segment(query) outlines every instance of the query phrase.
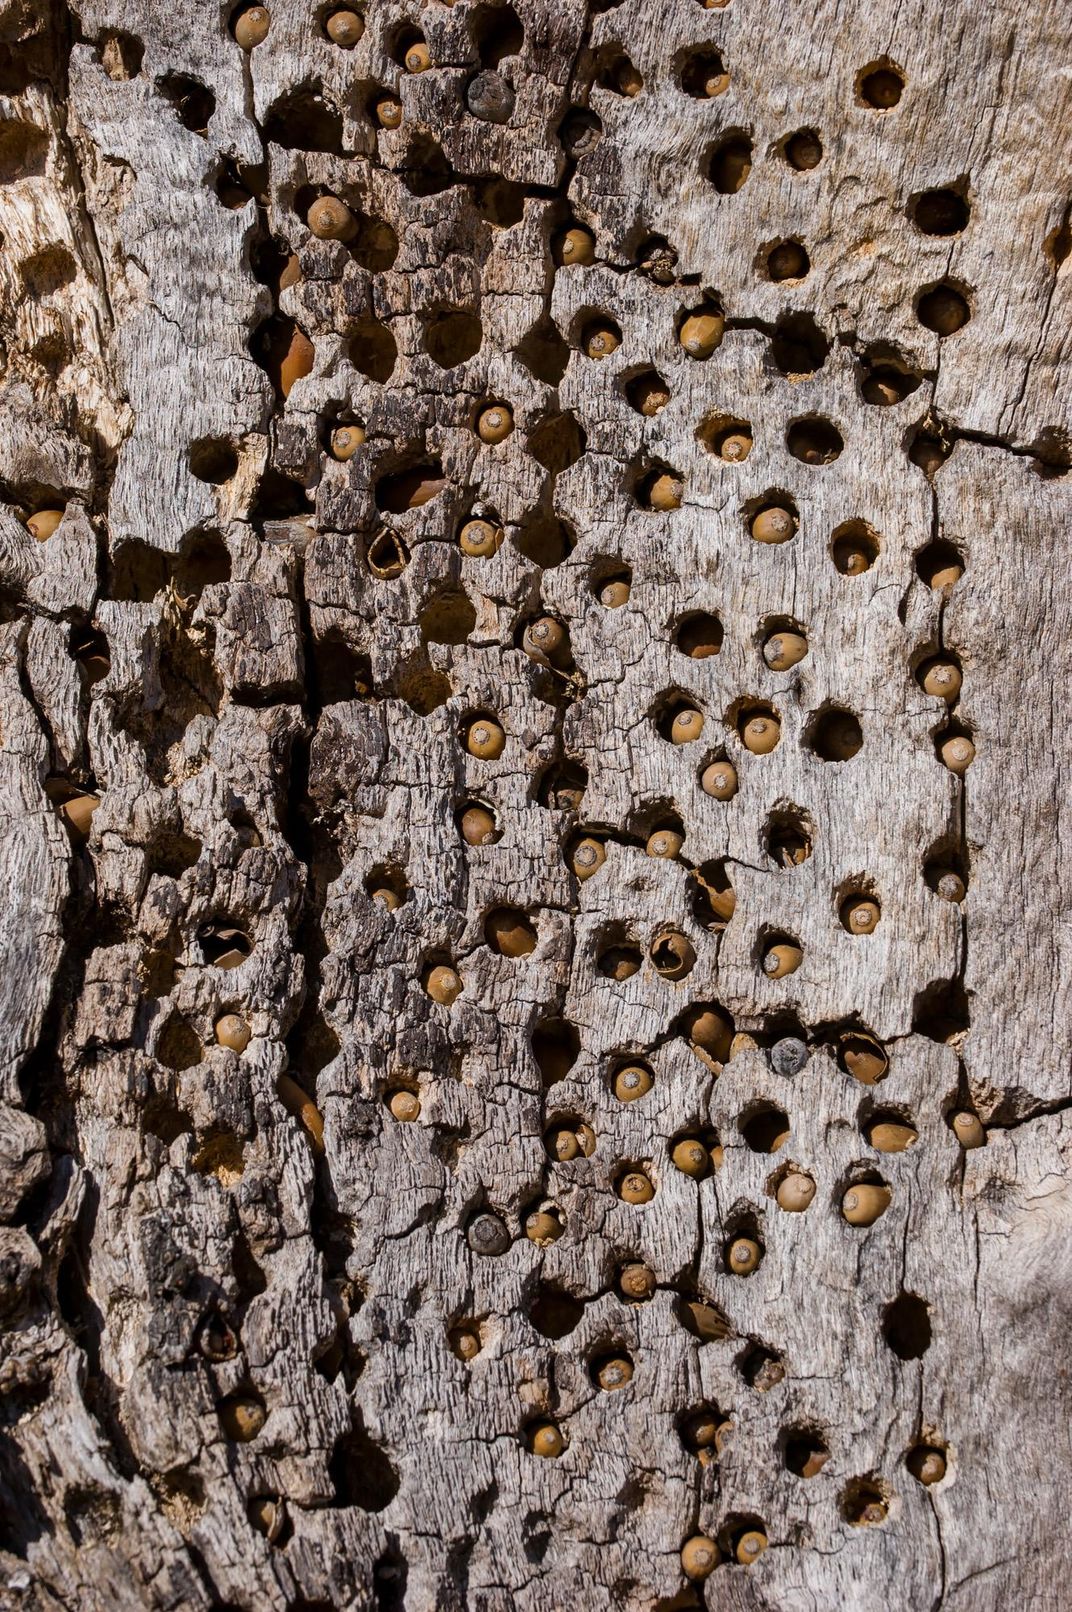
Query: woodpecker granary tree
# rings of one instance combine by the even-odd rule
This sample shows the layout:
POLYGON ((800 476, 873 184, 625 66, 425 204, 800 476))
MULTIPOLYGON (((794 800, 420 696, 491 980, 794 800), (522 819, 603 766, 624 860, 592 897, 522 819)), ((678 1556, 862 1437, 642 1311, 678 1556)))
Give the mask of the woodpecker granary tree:
POLYGON ((828 1612, 1061 1612, 1069 1606, 1072 1041, 1067 911, 1072 704, 1063 658, 1071 597, 1072 55, 1066 7, 1004 0, 352 0, 0 0, 0 1058, 0 1607, 3 1612, 828 1612))

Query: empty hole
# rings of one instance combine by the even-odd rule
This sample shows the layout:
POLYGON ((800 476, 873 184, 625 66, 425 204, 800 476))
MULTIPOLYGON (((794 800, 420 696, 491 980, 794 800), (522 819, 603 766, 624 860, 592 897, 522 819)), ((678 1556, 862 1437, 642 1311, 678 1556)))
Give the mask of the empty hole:
POLYGON ((947 337, 955 333, 968 323, 971 317, 970 304, 965 294, 949 282, 943 282, 924 291, 917 300, 916 311, 920 323, 940 337, 947 337))
POLYGON ((383 385, 388 381, 394 369, 397 357, 397 345, 393 334, 387 326, 372 318, 367 318, 357 322, 351 333, 348 345, 348 355, 355 368, 373 382, 383 385))
POLYGON ((817 167, 822 160, 823 148, 820 137, 814 129, 801 129, 787 137, 781 147, 782 153, 789 166, 798 172, 809 171, 817 167))
POLYGON ((479 180, 474 187, 474 198, 479 212, 488 222, 497 227, 510 227, 520 222, 523 216, 526 193, 524 187, 518 183, 500 178, 479 180))
POLYGON ((888 1516, 888 1501, 883 1489, 877 1481, 869 1477, 860 1477, 852 1480, 844 1489, 840 1502, 842 1513, 846 1521, 855 1526, 871 1526, 883 1523, 888 1516))
POLYGON ((569 360, 570 350, 554 322, 545 315, 530 329, 515 349, 517 355, 535 378, 556 387, 562 379, 569 360))
POLYGON ((460 181, 439 143, 429 135, 415 132, 409 138, 405 152, 404 165, 399 172, 409 194, 420 197, 438 195, 460 181))
POLYGON ((177 1014, 172 1013, 156 1041, 155 1055, 158 1061, 171 1071, 180 1072, 201 1063, 202 1049, 200 1038, 190 1024, 177 1014))
POLYGON ((577 1060, 580 1049, 580 1041, 576 1027, 564 1020, 544 1020, 533 1029, 531 1040, 533 1055, 545 1084, 550 1085, 564 1078, 577 1060))
POLYGON ((481 322, 474 312, 462 310, 445 310, 432 317, 425 330, 425 350, 437 365, 445 369, 450 369, 472 357, 479 350, 482 340, 481 322))
POLYGON ((643 77, 629 57, 614 47, 615 53, 612 58, 604 63, 600 71, 598 81, 603 88, 623 96, 634 97, 643 89, 643 77))
POLYGON ((707 613, 696 613, 686 617, 678 624, 675 634, 675 645, 681 653, 695 659, 707 658, 718 654, 722 646, 724 635, 723 625, 715 615, 707 613))
POLYGON ((362 267, 373 273, 384 272, 392 266, 398 254, 399 248, 398 238, 393 228, 384 220, 376 218, 366 218, 361 221, 357 236, 350 244, 350 250, 356 262, 362 267))
POLYGON ((830 550, 835 567, 842 575, 851 576, 859 575, 871 568, 878 558, 879 546, 877 536, 867 524, 861 521, 852 521, 841 524, 832 535, 830 550))
POLYGON ((953 450, 954 444, 941 426, 929 430, 923 424, 911 434, 907 447, 907 455, 911 463, 917 466, 929 477, 933 477, 949 457, 953 450))
POLYGON ((136 540, 131 540, 120 545, 112 556, 110 592, 112 597, 119 600, 143 603, 151 602, 170 580, 172 564, 171 558, 160 550, 136 540))
POLYGON ((581 1301, 563 1290, 546 1286, 540 1288, 528 1312, 531 1323, 542 1336, 557 1340, 566 1336, 576 1328, 584 1314, 584 1306, 581 1301))
POLYGON ((639 947, 633 942, 623 937, 601 946, 597 954, 597 967, 603 975, 617 982, 623 982, 637 973, 642 965, 643 955, 639 947))
POLYGON ((343 122, 339 111, 325 99, 318 84, 304 84, 292 88, 276 100, 269 109, 264 124, 264 140, 292 150, 316 151, 343 155, 343 122))
POLYGON ((937 1043, 946 1044, 970 1028, 968 997, 962 984, 956 980, 934 981, 916 995, 913 1007, 912 1030, 937 1043))
POLYGON ((192 132, 204 135, 215 108, 215 96, 212 90, 197 80, 186 75, 171 73, 157 80, 157 87, 174 109, 181 123, 192 132))
POLYGON ((790 1125, 787 1113, 773 1106, 761 1108, 742 1120, 739 1127, 742 1136, 750 1149, 756 1153, 771 1154, 779 1150, 789 1138, 790 1125))
POLYGON ((520 53, 524 40, 524 29, 518 14, 511 4, 489 5, 478 5, 468 18, 471 35, 483 66, 496 67, 505 58, 520 53))
POLYGON ((384 512, 397 514, 423 506, 437 496, 446 485, 441 461, 432 460, 380 477, 376 483, 375 496, 377 507, 384 512))
POLYGON ((778 370, 788 378, 805 377, 814 373, 824 364, 830 349, 830 342, 810 313, 793 313, 781 317, 776 323, 770 346, 771 357, 778 370))
POLYGON ((784 1444, 784 1456, 786 1468, 799 1477, 807 1480, 817 1474, 829 1457, 829 1449, 824 1440, 815 1432, 797 1429, 787 1433, 784 1444))
POLYGON ((681 72, 681 87, 689 95, 695 98, 713 98, 719 96, 729 87, 729 77, 720 54, 715 49, 702 49, 694 52, 689 56, 681 72))
POLYGON ((53 295, 73 281, 78 271, 74 257, 64 246, 56 244, 39 251, 20 263, 19 271, 25 291, 32 297, 43 298, 53 295))
POLYGON ((758 1392, 767 1392, 779 1385, 786 1378, 785 1360, 776 1352, 760 1343, 746 1349, 737 1362, 741 1376, 748 1385, 758 1392))
POLYGON ((904 73, 888 59, 884 58, 865 67, 857 74, 856 85, 857 98, 860 103, 876 110, 888 110, 899 104, 905 85, 904 73))
POLYGON ((911 198, 908 205, 908 216, 920 232, 929 236, 946 237, 960 233, 966 226, 970 217, 969 204, 963 195, 951 188, 934 188, 919 193, 911 198))
POLYGON ((174 572, 176 591, 185 598, 200 595, 206 587, 228 582, 231 577, 231 559, 226 543, 219 533, 202 531, 194 534, 184 544, 174 572))
POLYGON ((914 392, 921 385, 921 377, 912 372, 904 362, 891 352, 880 350, 864 355, 860 370, 861 395, 867 403, 877 406, 892 406, 902 401, 914 392))
POLYGON ((797 809, 784 809, 770 814, 763 832, 763 841, 768 855, 779 867, 788 868, 802 864, 812 854, 812 841, 806 816, 797 809))
POLYGON ((198 479, 211 484, 220 484, 231 479, 238 470, 238 456, 233 444, 225 438, 201 438, 190 445, 189 462, 191 473, 198 479))
POLYGON ((26 177, 40 175, 45 172, 48 148, 48 138, 45 131, 30 123, 12 119, 0 122, 0 183, 11 183, 26 177))
POLYGON ((363 1425, 361 1414, 357 1409, 352 1430, 337 1438, 329 1464, 329 1472, 339 1504, 375 1514, 383 1510, 399 1491, 399 1478, 385 1450, 371 1439, 363 1425))
POLYGON ((724 195, 735 194, 745 185, 751 170, 753 149, 751 140, 742 133, 734 133, 724 138, 711 155, 709 166, 709 175, 717 192, 724 195))
POLYGON ((810 747, 822 760, 830 762, 842 762, 850 759, 858 753, 863 743, 862 729, 858 718, 852 713, 843 709, 835 708, 823 712, 812 725, 807 737, 810 747))
POLYGON ((395 688, 399 696, 420 716, 427 716, 447 703, 455 691, 447 674, 431 667, 424 655, 418 655, 411 658, 399 671, 394 680, 395 688))
POLYGON ((882 1331, 887 1344, 893 1353, 903 1360, 922 1358, 933 1340, 928 1304, 916 1294, 902 1293, 883 1310, 882 1331))
POLYGON ((476 624, 476 611, 468 596, 461 590, 447 589, 435 596, 423 609, 419 618, 420 631, 427 642, 457 644, 465 643, 476 624))
POLYGON ((526 439, 527 452, 544 468, 556 475, 567 469, 582 457, 586 444, 586 433, 574 415, 568 412, 547 416, 536 424, 526 439))
POLYGON ((838 458, 844 447, 843 439, 837 428, 828 420, 816 416, 792 421, 787 429, 786 438, 787 447, 792 456, 804 463, 814 465, 828 465, 838 458))
POLYGON ((541 510, 537 510, 522 519, 514 541, 519 552, 536 566, 546 569, 558 566, 567 558, 573 547, 573 535, 563 522, 541 510))
POLYGON ((208 964, 221 967, 234 967, 252 953, 252 942, 247 934, 227 920, 202 925, 197 936, 203 960, 208 964))
POLYGON ((112 30, 102 35, 99 46, 100 59, 105 71, 113 81, 128 81, 136 77, 140 70, 144 55, 144 44, 138 37, 124 31, 112 30))

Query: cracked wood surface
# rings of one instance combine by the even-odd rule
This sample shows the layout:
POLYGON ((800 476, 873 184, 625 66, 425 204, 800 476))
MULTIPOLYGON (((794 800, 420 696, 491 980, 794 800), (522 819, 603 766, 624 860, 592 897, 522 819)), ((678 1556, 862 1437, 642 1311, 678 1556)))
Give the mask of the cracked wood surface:
POLYGON ((227 9, 186 0, 0 0, 0 850, 8 898, 0 910, 0 1607, 392 1612, 716 1607, 732 1612, 1060 1611, 1069 1596, 1070 1014, 1062 822, 1069 785, 1064 548, 1069 516, 1069 43, 1060 7, 909 0, 891 15, 855 0, 368 3, 361 41, 340 49, 323 30, 332 6, 272 0, 267 39, 240 50, 227 9), (524 627, 548 612, 568 627, 570 663, 555 671, 522 650, 524 627), (863 745, 849 761, 821 759, 815 725, 832 709, 856 715, 863 745), (297 324, 312 356, 284 397, 274 381, 270 334, 297 324), (919 318, 919 297, 944 284, 967 300, 968 323, 941 338, 919 318), (314 239, 304 219, 321 194, 340 196, 358 220, 348 242, 314 239), (725 336, 705 361, 683 350, 680 320, 704 305, 723 311, 725 336), (716 1004, 734 1023, 716 1060, 689 1044, 689 1008, 716 1004), (488 944, 489 913, 526 913, 536 946, 515 959, 488 944), (845 1187, 873 1178, 893 1195, 868 1229, 842 1219, 845 1187), (889 1063, 877 1086, 846 1068, 845 1033, 878 1037, 889 1063), (715 1460, 688 1447, 687 1415, 706 1406, 733 1427, 715 1460), (782 500, 796 512, 796 535, 769 547, 748 533, 756 508, 782 500), (953 710, 920 687, 920 666, 942 653, 964 672, 953 710), (968 215, 939 235, 918 227, 920 196, 951 189, 968 215), (698 612, 722 623, 718 655, 686 657, 676 634, 698 612), (704 1582, 684 1578, 680 1547, 704 1532, 727 1557, 704 1582), (696 961, 672 982, 651 961, 667 927, 687 937, 696 961), (811 1208, 787 1214, 773 1196, 787 1163, 815 1178, 811 1208), (463 556, 457 532, 474 515, 506 532, 492 557, 463 556), (784 629, 806 630, 807 657, 772 672, 760 647, 784 629), (778 746, 753 755, 738 728, 755 707, 779 714, 778 746), (461 735, 483 713, 506 732, 498 759, 467 754, 461 735), (615 1100, 613 1071, 641 1057, 655 1080, 639 1102, 615 1100), (847 894, 880 901, 876 932, 852 936, 838 918, 847 894), (750 170, 736 192, 713 181, 727 142, 750 145, 750 170), (699 1181, 670 1160, 683 1135, 721 1149, 699 1181), (473 423, 488 400, 513 408, 513 434, 486 446, 473 423), (495 813, 494 842, 467 845, 456 817, 472 801, 495 813), (643 478, 667 470, 682 484, 678 509, 644 508, 643 478), (801 458, 799 422, 836 428, 831 462, 801 458), (806 273, 773 280, 767 256, 780 241, 806 246, 806 273), (699 740, 667 743, 666 718, 683 702, 704 715, 699 740), (763 1248, 754 1275, 727 1272, 727 1242, 744 1233, 763 1248), (796 972, 768 979, 760 962, 781 936, 803 950, 796 972), (740 784, 728 802, 703 791, 703 768, 728 757, 740 784), (883 1154, 868 1139, 882 1118, 912 1124, 913 1145, 883 1154), (782 867, 769 837, 788 825, 810 841, 806 861, 782 867), (554 1160, 547 1133, 586 1125, 595 1149, 554 1160), (958 776, 936 754, 948 733, 971 735, 976 756, 958 776), (858 576, 833 564, 843 530, 874 546, 858 576), (905 1462, 921 1445, 943 1451, 945 1476, 924 1486, 905 1462), (427 994, 428 969, 449 963, 462 979, 452 1006, 427 994), (627 1301, 618 1278, 631 1261, 655 1274, 651 1298, 627 1301), (593 262, 559 264, 563 230, 590 231, 593 262), (551 1421, 565 1440, 556 1460, 531 1453, 532 1427, 551 1421), (678 858, 646 855, 648 835, 667 825, 685 834, 678 858), (655 1195, 639 1207, 618 1194, 625 1169, 646 1171, 655 1195), (632 383, 654 369, 669 400, 642 414, 632 383), (100 796, 84 838, 61 815, 79 793, 100 796), (607 859, 582 882, 570 862, 585 832, 607 859), (795 169, 786 138, 817 132, 822 160, 795 169), (347 460, 330 451, 333 428, 360 423, 366 440, 347 460), (792 1470, 803 1436, 829 1451, 814 1477, 792 1470), (893 106, 868 105, 868 71, 900 81, 893 106), (588 357, 591 326, 611 321, 621 338, 605 358, 588 357), (608 1352, 632 1360, 624 1389, 597 1386, 608 1352), (928 555, 963 564, 954 587, 927 585, 928 555), (978 1115, 986 1145, 963 1149, 949 1121, 978 1115), (715 451, 730 424, 753 437, 739 463, 715 451), (789 1035, 810 1054, 792 1076, 772 1048, 789 1035), (734 1559, 744 1528, 769 1540, 754 1566, 734 1559), (563 1234, 533 1242, 527 1217, 548 1207, 563 1234), (967 882, 959 904, 931 887, 943 865, 967 882), (630 978, 607 974, 608 947, 638 954, 630 978), (25 521, 49 508, 64 518, 42 542, 25 521), (401 65, 416 33, 428 43, 427 72, 401 65), (400 127, 377 124, 382 93, 400 97, 400 127), (600 588, 627 573, 629 599, 607 609, 600 588), (249 1032, 240 1051, 218 1027, 229 1013, 249 1032), (410 1122, 387 1106, 399 1091, 420 1099, 410 1122), (487 1213, 499 1253, 475 1250, 487 1213))

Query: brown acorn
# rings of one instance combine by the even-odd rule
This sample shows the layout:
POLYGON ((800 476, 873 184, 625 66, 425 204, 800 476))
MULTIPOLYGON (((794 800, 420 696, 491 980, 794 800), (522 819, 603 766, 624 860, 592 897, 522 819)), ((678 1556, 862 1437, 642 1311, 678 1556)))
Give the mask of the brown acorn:
POLYGON ((703 792, 721 801, 728 801, 737 793, 738 781, 736 770, 731 762, 724 759, 710 763, 702 773, 700 782, 703 792))
POLYGON ((214 1027, 217 1043, 239 1054, 245 1051, 251 1037, 250 1028, 241 1017, 234 1013, 226 1013, 217 1020, 214 1027))
POLYGON ((339 9, 329 16, 325 24, 325 31, 332 42, 343 48, 351 48, 360 41, 364 32, 364 21, 358 13, 349 9, 339 9))
POLYGON ((366 439, 366 433, 362 426, 355 424, 347 424, 336 428, 332 431, 330 439, 330 452, 337 461, 345 462, 351 459, 366 439))
POLYGON ((574 844, 569 855, 569 866, 579 880, 586 880, 599 871, 606 861, 606 848, 602 842, 590 836, 586 836, 574 844))
POLYGON ((243 10, 235 20, 233 26, 234 38, 242 49, 251 51, 267 37, 270 26, 270 14, 264 6, 254 5, 243 10))
POLYGON ((460 530, 458 539, 461 552, 468 557, 490 558, 497 552, 503 540, 504 533, 502 528, 486 520, 473 518, 466 522, 460 530))
POLYGON ((643 1172, 638 1170, 632 1170, 625 1173, 618 1182, 618 1195, 627 1203, 634 1205, 642 1205, 651 1201, 654 1196, 654 1188, 651 1182, 643 1172))
POLYGON ((494 760, 500 758, 505 745, 505 734, 501 725, 492 718, 480 716, 474 719, 466 730, 465 741, 466 748, 470 755, 482 760, 494 760))
POLYGON ((506 440, 514 429, 513 413, 508 405, 500 403, 491 403, 482 408, 477 417, 476 432, 482 442, 489 445, 496 445, 506 440))
POLYGON ((561 266, 588 265, 595 261, 595 242, 591 232, 580 226, 575 225, 558 236, 554 244, 554 260, 561 266))
POLYGON ((758 1242, 752 1238, 741 1236, 732 1240, 726 1251, 726 1267, 733 1275, 748 1276, 757 1270, 762 1258, 762 1250, 758 1242))
POLYGON ((463 983, 457 971, 448 965, 436 965, 428 973, 425 986, 428 995, 439 1004, 448 1006, 454 1002, 463 989, 463 983))
POLYGON ((331 195, 324 195, 315 200, 307 212, 307 224, 312 234, 319 239, 344 241, 350 239, 356 231, 356 221, 352 212, 341 200, 331 195))
POLYGON ((752 537, 758 542, 769 545, 780 545, 792 538, 797 529, 797 521, 791 511, 781 506, 770 506, 758 512, 753 518, 750 527, 752 537))
POLYGON ((786 1212, 799 1213, 807 1210, 815 1196, 816 1186, 812 1176, 794 1169, 789 1171, 778 1184, 775 1195, 778 1205, 786 1212))
POLYGON ((715 1541, 705 1535, 693 1535, 682 1545, 680 1556, 682 1569, 686 1577, 694 1581, 701 1581, 709 1577, 721 1560, 721 1553, 715 1541))
POLYGON ((723 314, 713 309, 702 309, 688 315, 680 326, 678 337, 679 343, 690 357, 700 360, 706 359, 717 349, 723 338, 725 327, 725 319, 723 314))
POLYGON ((52 535, 62 521, 65 512, 61 509, 44 509, 36 512, 27 518, 25 522, 27 529, 37 541, 44 542, 52 535))
POLYGON ((863 1182, 854 1184, 847 1189, 842 1198, 842 1214, 847 1223, 853 1226, 869 1227, 884 1213, 892 1198, 891 1190, 883 1184, 863 1182))
POLYGON ((465 843, 472 846, 483 846, 494 842, 498 834, 495 816, 490 809, 479 803, 474 803, 463 810, 459 819, 459 830, 465 843))
POLYGON ((645 1066, 638 1064, 628 1064, 616 1071, 613 1080, 613 1093, 620 1102, 632 1102, 643 1096, 652 1089, 653 1081, 652 1074, 645 1066))

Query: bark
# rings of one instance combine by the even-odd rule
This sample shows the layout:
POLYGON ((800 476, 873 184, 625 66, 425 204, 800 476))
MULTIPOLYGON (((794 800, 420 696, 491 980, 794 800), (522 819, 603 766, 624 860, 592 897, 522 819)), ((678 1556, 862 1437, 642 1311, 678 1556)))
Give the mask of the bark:
POLYGON ((1060 6, 762 0, 372 4, 352 49, 326 37, 327 7, 273 0, 267 39, 242 50, 226 7, 183 0, 0 2, 0 726, 3 971, 0 975, 0 1607, 27 1609, 498 1609, 979 1610, 1068 1605, 1070 966, 1063 935, 1069 778, 1067 632, 1070 44, 1060 6), (721 343, 697 359, 678 340, 683 318, 706 307, 725 317, 721 343), (328 193, 356 216, 348 241, 316 239, 305 216, 328 193), (891 1193, 872 1226, 846 1223, 842 1197, 861 1181, 891 1193), (679 625, 701 611, 722 624, 718 654, 682 654, 679 625), (870 1034, 885 1051, 877 1084, 855 1078, 845 1036, 870 1034), (773 630, 806 633, 807 656, 775 672, 760 651, 773 630), (682 1573, 682 1544, 703 1533, 725 1558, 705 1581, 682 1573), (525 628, 549 614, 569 635, 553 662, 525 650, 525 628), (772 502, 796 514, 788 542, 757 543, 750 521, 772 502), (478 516, 506 534, 490 558, 463 555, 458 530, 478 516), (815 1180, 809 1209, 786 1213, 774 1196, 790 1164, 815 1180), (858 754, 824 759, 824 718, 857 718, 858 754), (482 761, 463 742, 475 715, 502 724, 502 755, 482 761), (689 1031, 696 1006, 718 1006, 729 1029, 705 1054, 689 1031), (614 1072, 642 1058, 654 1083, 638 1102, 615 1099, 614 1072), (750 753, 740 731, 756 710, 781 720, 771 753, 750 753), (495 813, 493 840, 468 845, 457 818, 474 801, 495 813), (920 684, 936 656, 963 672, 952 704, 920 684), (487 403, 509 404, 514 430, 496 445, 475 430, 487 403), (850 934, 841 917, 850 896, 879 902, 874 933, 850 934), (699 781, 714 759, 736 767, 737 793, 719 801, 699 781), (731 1431, 698 1453, 689 1416, 705 1407, 731 1431), (659 973, 667 929, 695 956, 680 979, 659 973), (700 738, 672 744, 667 726, 683 704, 703 714, 700 738), (312 347, 288 389, 279 365, 296 326, 312 347), (731 1273, 728 1245, 744 1235, 762 1250, 753 1275, 731 1273), (800 967, 770 979, 762 961, 776 942, 800 947, 800 967), (649 1299, 623 1296, 620 1270, 642 1262, 655 1277, 649 1299), (645 507, 650 476, 680 483, 679 508, 645 507), (916 1132, 904 1152, 871 1145, 876 1120, 916 1132), (975 759, 958 774, 939 755, 948 738, 971 737, 975 759), (709 1151, 701 1179, 672 1162, 682 1137, 709 1151), (592 262, 560 262, 568 229, 589 231, 592 262), (592 878, 573 871, 581 836, 606 851, 592 878), (428 994, 437 965, 461 976, 452 1004, 428 994), (820 136, 818 165, 794 166, 798 130, 820 136), (637 407, 650 370, 670 397, 655 413, 637 407), (721 433, 747 425, 748 457, 722 457, 721 433), (684 834, 676 858, 648 854, 653 831, 684 834), (632 1363, 623 1388, 599 1385, 606 1356, 632 1363), (981 1121, 983 1146, 962 1147, 952 1116, 981 1121), (621 1197, 626 1171, 646 1173, 651 1202, 621 1197), (335 456, 334 429, 365 428, 353 457, 335 456), (225 1013, 250 1032, 241 1052, 219 1040, 225 1013), (606 357, 589 357, 593 325, 621 334, 606 357), (552 1459, 530 1448, 545 1423, 565 1445, 552 1459), (777 842, 791 830, 811 852, 786 866, 777 842), (523 955, 492 944, 504 908, 523 955), (913 1475, 926 1449, 945 1463, 935 1484, 913 1475), (737 1559, 746 1531, 769 1542, 752 1566, 737 1559), (48 509, 63 517, 43 541, 25 523, 48 509), (628 601, 610 609, 600 590, 628 574, 628 601), (944 868, 967 886, 960 902, 934 888, 944 868), (403 110, 394 130, 374 110, 389 91, 403 110), (867 568, 838 570, 846 532, 867 568), (416 35, 432 65, 404 67, 416 35))

